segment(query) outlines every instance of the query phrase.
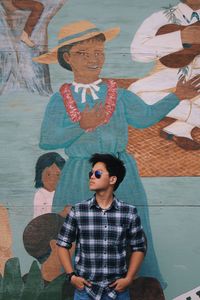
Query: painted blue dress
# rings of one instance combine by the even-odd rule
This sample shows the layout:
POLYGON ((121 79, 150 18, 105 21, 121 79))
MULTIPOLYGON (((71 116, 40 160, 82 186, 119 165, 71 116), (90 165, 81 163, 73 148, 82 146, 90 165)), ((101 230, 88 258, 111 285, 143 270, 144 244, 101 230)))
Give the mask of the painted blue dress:
MULTIPOLYGON (((93 153, 109 153, 114 154, 124 161, 127 172, 124 180, 114 194, 121 200, 136 206, 142 221, 142 224, 146 233, 148 242, 148 251, 141 269, 140 275, 156 277, 162 284, 164 288, 165 284, 161 275, 158 265, 153 246, 146 195, 138 172, 136 163, 134 158, 126 152, 126 148, 128 140, 128 126, 130 125, 136 128, 146 128, 161 120, 168 112, 179 104, 179 101, 175 94, 171 94, 155 104, 150 106, 144 103, 138 96, 127 90, 123 89, 117 89, 117 101, 115 110, 108 124, 97 127, 94 131, 86 132, 80 128, 79 123, 73 123, 69 117, 64 106, 62 97, 59 92, 55 93, 51 98, 46 110, 42 124, 40 146, 42 149, 49 150, 64 148, 65 152, 68 157, 60 178, 53 201, 53 211, 57 212, 63 209, 66 204, 74 204, 88 198, 93 194, 89 191, 88 184, 88 173, 91 167, 87 161, 93 153)), ((97 103, 104 103, 107 92, 107 84, 101 82, 99 92, 97 92, 99 99, 94 101, 90 94, 87 94, 86 102, 91 108, 97 103)), ((84 109, 86 104, 81 103, 81 91, 76 94, 72 85, 71 88, 72 94, 80 111, 84 109)))

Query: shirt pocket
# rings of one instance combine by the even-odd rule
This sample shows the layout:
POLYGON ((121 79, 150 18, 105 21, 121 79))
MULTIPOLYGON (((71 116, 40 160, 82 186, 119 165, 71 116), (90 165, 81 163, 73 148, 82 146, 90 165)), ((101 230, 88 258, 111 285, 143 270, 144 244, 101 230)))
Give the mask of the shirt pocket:
POLYGON ((127 228, 126 224, 121 224, 123 225, 116 226, 112 228, 110 228, 108 238, 110 244, 114 246, 124 246, 126 243, 126 238, 127 228))

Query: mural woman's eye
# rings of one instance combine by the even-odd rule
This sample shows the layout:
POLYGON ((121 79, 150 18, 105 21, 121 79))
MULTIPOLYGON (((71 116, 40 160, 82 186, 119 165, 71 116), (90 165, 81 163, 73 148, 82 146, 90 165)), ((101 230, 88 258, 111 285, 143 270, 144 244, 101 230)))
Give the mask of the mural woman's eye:
POLYGON ((78 55, 84 57, 88 57, 89 54, 86 52, 78 51, 80 52, 77 52, 78 55))
POLYGON ((98 57, 99 57, 103 56, 103 52, 99 51, 97 52, 95 52, 95 56, 98 57))

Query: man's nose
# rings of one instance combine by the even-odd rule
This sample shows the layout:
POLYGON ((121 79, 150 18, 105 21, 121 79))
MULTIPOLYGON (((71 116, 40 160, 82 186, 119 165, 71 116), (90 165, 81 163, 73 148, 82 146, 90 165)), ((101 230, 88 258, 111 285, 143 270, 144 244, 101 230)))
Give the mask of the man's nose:
POLYGON ((90 178, 95 178, 94 172, 93 172, 90 178))

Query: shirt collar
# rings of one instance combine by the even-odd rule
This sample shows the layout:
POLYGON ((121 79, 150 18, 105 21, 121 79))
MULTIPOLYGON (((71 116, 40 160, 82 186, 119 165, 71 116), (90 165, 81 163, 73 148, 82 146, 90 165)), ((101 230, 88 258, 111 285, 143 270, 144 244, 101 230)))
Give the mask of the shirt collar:
MULTIPOLYGON (((115 209, 119 209, 120 202, 119 201, 115 196, 115 194, 113 200, 113 201, 109 209, 111 209, 113 206, 115 209)), ((95 206, 99 208, 99 206, 96 200, 96 195, 94 195, 90 200, 89 207, 91 208, 95 206)))
MULTIPOLYGON (((193 11, 187 4, 183 3, 179 3, 177 7, 181 12, 182 16, 184 16, 190 21, 191 16, 193 11)), ((200 9, 196 11, 200 16, 200 9)))

